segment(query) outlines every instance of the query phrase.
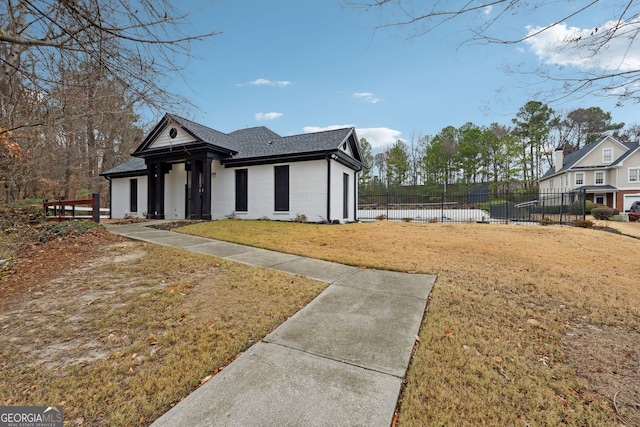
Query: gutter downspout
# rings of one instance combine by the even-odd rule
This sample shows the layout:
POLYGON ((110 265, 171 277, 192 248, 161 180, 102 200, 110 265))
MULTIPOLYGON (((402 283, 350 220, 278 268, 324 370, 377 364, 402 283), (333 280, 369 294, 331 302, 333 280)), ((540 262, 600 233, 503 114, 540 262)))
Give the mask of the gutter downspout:
POLYGON ((358 173, 359 172, 355 171, 354 176, 354 200, 353 204, 354 210, 354 217, 353 215, 354 223, 358 221, 357 209, 358 203, 358 173))
POLYGON ((109 177, 105 177, 109 182, 109 218, 112 219, 112 179, 109 177))
POLYGON ((331 224, 330 214, 331 216, 331 157, 327 156, 327 166, 328 164, 327 171, 327 222, 331 224))
MULTIPOLYGON (((619 187, 619 172, 620 166, 616 166, 616 181, 615 179, 616 186, 615 186, 617 190, 619 187)), ((617 191, 614 194, 614 209, 618 209, 616 208, 617 202, 617 196, 618 198, 617 191)), ((624 195, 622 200, 623 204, 623 212, 624 210, 624 195)))

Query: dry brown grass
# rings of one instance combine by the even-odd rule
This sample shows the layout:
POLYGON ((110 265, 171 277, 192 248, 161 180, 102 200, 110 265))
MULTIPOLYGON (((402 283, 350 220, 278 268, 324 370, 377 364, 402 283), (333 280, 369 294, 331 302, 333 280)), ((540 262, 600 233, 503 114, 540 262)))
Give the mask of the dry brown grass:
POLYGON ((215 373, 305 305, 324 288, 326 284, 274 271, 227 262, 207 256, 105 236, 94 236, 91 241, 65 239, 34 248, 5 273, 0 289, 0 405, 63 405, 67 422, 71 425, 109 426, 147 425, 196 388, 204 378, 215 373))
POLYGON ((420 341, 410 368, 399 414, 399 424, 407 425, 616 425, 623 419, 630 425, 640 425, 640 380, 637 368, 640 364, 640 241, 611 233, 574 227, 459 224, 424 224, 381 222, 335 226, 330 225, 240 221, 218 221, 186 227, 184 232, 360 266, 435 274, 439 275, 420 334, 420 341), (590 352, 575 350, 588 347, 590 352))

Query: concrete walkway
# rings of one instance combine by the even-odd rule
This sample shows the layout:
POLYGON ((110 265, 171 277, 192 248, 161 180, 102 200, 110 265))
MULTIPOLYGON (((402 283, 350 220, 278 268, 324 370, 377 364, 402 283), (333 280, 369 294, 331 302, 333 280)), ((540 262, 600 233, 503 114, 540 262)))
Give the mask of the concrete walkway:
POLYGON ((265 267, 308 277, 330 284, 319 296, 258 343, 254 345, 218 374, 153 423, 153 427, 205 426, 387 426, 391 424, 397 400, 430 292, 435 281, 435 276, 365 269, 150 228, 150 222, 124 225, 106 225, 109 231, 134 239, 179 248, 247 264, 265 267))

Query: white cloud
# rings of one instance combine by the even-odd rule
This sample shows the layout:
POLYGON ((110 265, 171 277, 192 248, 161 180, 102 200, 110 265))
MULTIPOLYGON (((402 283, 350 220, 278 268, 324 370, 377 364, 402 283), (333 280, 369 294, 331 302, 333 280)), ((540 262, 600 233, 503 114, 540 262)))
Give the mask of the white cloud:
POLYGON ((366 102, 368 102, 374 104, 379 103, 380 99, 375 97, 373 93, 369 92, 357 92, 352 95, 352 97, 364 100, 366 102))
POLYGON ((245 83, 236 84, 236 86, 273 86, 284 87, 289 86, 293 83, 289 81, 274 81, 262 78, 258 78, 258 79, 245 83))
POLYGON ((312 126, 307 126, 303 127, 303 131, 306 133, 310 133, 326 131, 339 129, 346 128, 354 127, 354 125, 350 124, 345 124, 343 125, 332 125, 324 127, 312 126))
MULTIPOLYGON (((614 25, 621 25, 613 21, 609 21, 597 28, 588 28, 568 27, 564 22, 526 40, 527 43, 540 60, 548 64, 563 66, 572 66, 585 69, 617 70, 624 71, 640 68, 640 42, 619 34, 607 41, 602 39, 614 25), (593 49, 598 41, 605 43, 596 53, 593 49)), ((640 22, 626 23, 625 35, 640 29, 640 22)), ((543 29, 542 27, 527 27, 529 36, 543 29)))
POLYGON ((493 7, 493 5, 490 5, 483 8, 483 13, 486 15, 490 15, 492 11, 493 7))
POLYGON ((267 121, 276 119, 282 116, 284 114, 275 112, 270 112, 268 113, 256 113, 255 115, 255 119, 259 121, 267 121))
POLYGON ((398 139, 402 132, 398 130, 396 130, 389 128, 382 127, 378 128, 356 128, 356 132, 359 138, 365 138, 371 145, 373 149, 381 148, 395 144, 398 139))
MULTIPOLYGON (((366 138, 374 150, 377 148, 383 148, 395 144, 402 132, 400 131, 388 128, 356 128, 356 131, 358 138, 366 138)), ((319 132, 339 129, 351 127, 356 127, 351 124, 345 124, 343 125, 332 125, 323 127, 313 126, 307 126, 303 128, 305 133, 319 132)))

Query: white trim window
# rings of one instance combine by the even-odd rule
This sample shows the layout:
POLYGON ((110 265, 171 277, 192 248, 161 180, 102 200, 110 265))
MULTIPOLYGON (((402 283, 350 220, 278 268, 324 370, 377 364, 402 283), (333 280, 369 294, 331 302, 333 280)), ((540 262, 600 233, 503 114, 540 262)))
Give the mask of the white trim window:
POLYGON ((578 186, 584 185, 584 172, 576 172, 575 175, 575 185, 578 186))
POLYGON ((594 181, 595 185, 604 185, 605 183, 605 175, 604 171, 595 171, 594 174, 594 181))
POLYGON ((554 189, 554 180, 552 179, 550 179, 549 183, 549 187, 550 189, 554 189))
POLYGON ((603 163, 611 163, 613 160, 613 148, 604 148, 602 151, 602 159, 603 163))
POLYGON ((594 203, 597 205, 606 205, 606 194, 598 194, 594 195, 594 203))
POLYGON ((628 182, 631 183, 636 183, 640 182, 640 167, 634 167, 628 169, 628 182))

